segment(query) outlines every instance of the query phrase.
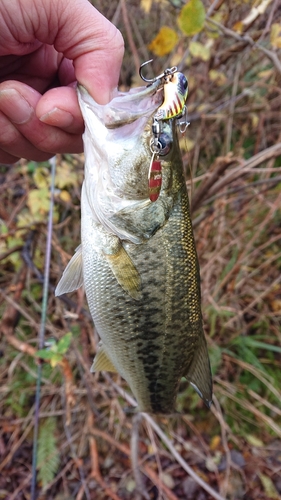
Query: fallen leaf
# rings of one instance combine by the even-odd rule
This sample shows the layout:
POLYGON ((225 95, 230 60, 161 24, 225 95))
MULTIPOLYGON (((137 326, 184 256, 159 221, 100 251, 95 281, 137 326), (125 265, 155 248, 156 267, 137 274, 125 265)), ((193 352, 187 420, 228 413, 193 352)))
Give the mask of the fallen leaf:
POLYGON ((204 60, 202 61, 207 61, 210 59, 211 53, 210 47, 208 47, 205 45, 199 42, 193 41, 191 41, 189 45, 189 49, 192 56, 204 60))
POLYGON ((209 73, 210 80, 214 82, 219 86, 223 85, 227 82, 227 78, 225 74, 223 72, 215 70, 210 70, 209 73))
POLYGON ((259 476, 265 492, 268 498, 273 499, 280 499, 280 497, 270 477, 260 473, 259 476))
POLYGON ((264 445, 262 441, 254 435, 248 434, 246 437, 247 441, 253 446, 258 447, 263 447, 264 445))
POLYGON ((273 23, 271 27, 270 38, 270 42, 273 48, 277 48, 275 49, 281 48, 281 24, 279 23, 273 23))
POLYGON ((188 36, 192 36, 198 33, 203 30, 205 19, 205 9, 203 4, 201 0, 190 0, 182 9, 178 17, 178 24, 183 33, 188 36))
POLYGON ((44 187, 39 189, 34 189, 29 192, 27 200, 27 206, 29 207, 30 213, 35 216, 36 214, 45 215, 48 213, 50 206, 50 195, 48 187, 44 187))
POLYGON ((77 186, 78 184, 78 177, 76 173, 70 164, 66 162, 62 162, 61 164, 57 166, 55 180, 55 186, 61 189, 72 186, 77 186))
POLYGON ((172 29, 166 26, 163 26, 148 47, 154 54, 160 57, 170 53, 174 49, 178 42, 178 36, 176 32, 172 29))
POLYGON ((175 487, 175 483, 173 478, 170 474, 163 472, 160 473, 160 478, 163 482, 168 488, 173 489, 175 487))
POLYGON ((68 203, 71 201, 71 196, 69 192, 65 190, 62 190, 59 195, 60 199, 65 202, 68 203))
POLYGON ((147 14, 150 12, 152 4, 152 0, 141 0, 140 5, 141 9, 147 14))
POLYGON ((215 450, 219 447, 221 443, 221 439, 220 435, 214 435, 212 439, 210 445, 210 450, 214 451, 215 450))

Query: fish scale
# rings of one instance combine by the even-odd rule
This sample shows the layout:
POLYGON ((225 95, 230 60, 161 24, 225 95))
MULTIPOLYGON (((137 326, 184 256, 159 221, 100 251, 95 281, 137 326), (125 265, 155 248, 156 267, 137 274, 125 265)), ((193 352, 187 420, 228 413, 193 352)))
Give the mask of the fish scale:
MULTIPOLYGON (((202 319, 201 308, 199 267, 194 240, 181 156, 174 122, 165 123, 165 132, 173 138, 172 150, 165 158, 161 158, 162 172, 162 185, 160 194, 156 202, 151 202, 143 180, 147 178, 151 154, 149 140, 153 114, 159 105, 153 88, 140 92, 135 124, 130 114, 131 124, 114 130, 114 113, 109 128, 106 124, 107 109, 98 105, 80 88, 78 92, 80 104, 86 127, 84 136, 85 152, 85 177, 81 199, 81 245, 67 267, 57 289, 57 295, 78 288, 83 280, 90 311, 102 342, 93 365, 93 371, 105 370, 119 372, 127 382, 138 402, 138 410, 159 414, 170 414, 175 411, 177 391, 182 377, 186 377, 209 407, 212 396, 212 380, 202 319), (120 177, 123 169, 127 176, 120 180, 115 190, 113 182, 110 188, 97 195, 97 185, 102 187, 102 179, 113 177, 114 161, 120 177), (127 200, 128 185, 134 186, 137 170, 142 188, 140 195, 135 185, 133 200, 131 194, 127 200), (148 109, 153 108, 145 118, 138 118, 145 98, 148 109), (117 159, 113 144, 117 137, 120 154, 117 159), (120 141, 123 136, 126 147, 124 155, 120 148, 120 141), (100 165, 102 147, 107 147, 100 165), (98 157, 95 156, 95 145, 97 141, 98 157), (79 260, 83 270, 78 272, 79 260), (136 158, 143 158, 140 163, 136 158)), ((114 100, 108 106, 114 108, 114 100)))

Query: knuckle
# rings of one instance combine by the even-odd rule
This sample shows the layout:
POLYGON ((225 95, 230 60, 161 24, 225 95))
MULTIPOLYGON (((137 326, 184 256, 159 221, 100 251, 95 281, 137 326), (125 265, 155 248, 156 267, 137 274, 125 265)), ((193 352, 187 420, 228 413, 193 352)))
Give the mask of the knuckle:
POLYGON ((15 146, 19 138, 19 133, 15 127, 10 123, 7 121, 2 125, 1 121, 2 121, 0 116, 0 127, 1 131, 0 138, 0 146, 3 148, 10 148, 15 146))

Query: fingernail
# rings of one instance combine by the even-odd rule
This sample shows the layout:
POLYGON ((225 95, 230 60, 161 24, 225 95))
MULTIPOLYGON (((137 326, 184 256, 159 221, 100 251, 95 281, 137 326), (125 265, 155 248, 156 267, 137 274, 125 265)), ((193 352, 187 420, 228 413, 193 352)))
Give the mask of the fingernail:
POLYGON ((70 126, 73 122, 74 118, 72 114, 64 110, 57 108, 52 109, 52 110, 45 114, 40 117, 39 116, 40 121, 53 126, 58 126, 62 128, 70 126))
POLYGON ((27 122, 31 117, 33 113, 33 109, 27 101, 17 90, 13 89, 6 89, 1 91, 0 92, 0 109, 13 123, 18 124, 23 124, 27 122))

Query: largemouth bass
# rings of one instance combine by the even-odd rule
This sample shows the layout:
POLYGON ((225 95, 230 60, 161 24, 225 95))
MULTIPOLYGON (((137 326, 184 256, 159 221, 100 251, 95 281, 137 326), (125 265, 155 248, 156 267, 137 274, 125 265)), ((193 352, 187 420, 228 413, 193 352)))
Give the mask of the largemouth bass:
POLYGON ((101 340, 92 371, 106 370, 119 373, 128 383, 138 403, 138 410, 158 414, 170 414, 174 412, 180 380, 185 377, 209 407, 212 399, 212 380, 206 342, 203 329, 200 299, 200 277, 181 157, 176 130, 176 120, 167 118, 161 122, 161 136, 157 131, 154 138, 161 140, 162 156, 157 158, 161 161, 161 188, 154 198, 150 193, 149 179, 153 157, 152 130, 159 107, 163 117, 163 82, 159 78, 149 86, 131 90, 127 93, 119 93, 105 106, 98 105, 82 86, 78 86, 78 97, 85 124, 84 140, 85 174, 81 198, 81 244, 65 270, 56 290, 56 296, 72 291, 84 284, 90 311, 101 340))

